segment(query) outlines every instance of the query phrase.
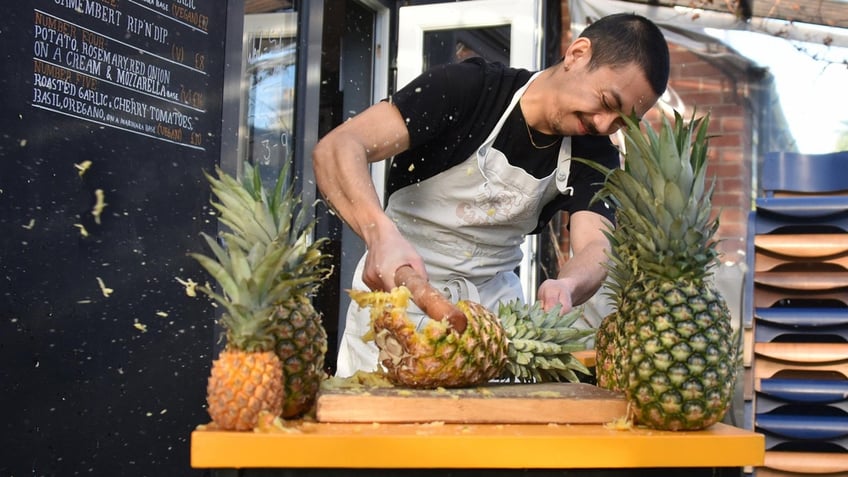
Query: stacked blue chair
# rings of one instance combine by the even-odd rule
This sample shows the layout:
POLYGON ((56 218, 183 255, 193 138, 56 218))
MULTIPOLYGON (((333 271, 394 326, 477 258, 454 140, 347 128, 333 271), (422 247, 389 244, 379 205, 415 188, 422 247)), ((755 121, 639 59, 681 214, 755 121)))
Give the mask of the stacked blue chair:
POLYGON ((848 151, 828 154, 770 153, 764 157, 760 182, 763 192, 749 218, 747 261, 750 279, 745 284, 743 321, 745 334, 746 400, 745 424, 766 436, 766 466, 756 470, 756 476, 848 475, 848 151))

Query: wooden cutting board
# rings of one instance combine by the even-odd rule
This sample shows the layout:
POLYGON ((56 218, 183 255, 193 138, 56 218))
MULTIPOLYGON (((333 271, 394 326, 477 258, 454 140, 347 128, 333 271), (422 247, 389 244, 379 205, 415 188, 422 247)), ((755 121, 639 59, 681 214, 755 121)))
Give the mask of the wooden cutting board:
POLYGON ((316 417, 319 422, 373 422, 396 423, 429 422, 462 423, 537 423, 577 424, 606 423, 626 415, 626 403, 623 394, 610 391, 585 383, 540 383, 536 384, 501 384, 459 389, 418 390, 397 388, 322 389, 317 398, 316 417))

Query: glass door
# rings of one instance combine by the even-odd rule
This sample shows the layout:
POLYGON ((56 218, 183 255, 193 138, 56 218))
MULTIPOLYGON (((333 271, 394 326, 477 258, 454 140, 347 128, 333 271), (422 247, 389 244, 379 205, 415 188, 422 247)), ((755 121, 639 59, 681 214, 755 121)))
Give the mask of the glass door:
POLYGON ((246 15, 243 46, 242 117, 239 148, 239 157, 259 166, 265 185, 272 187, 283 165, 292 163, 293 154, 294 108, 297 59, 297 13, 292 12, 246 15))
MULTIPOLYGON (((542 31, 543 0, 473 0, 468 1, 401 7, 399 11, 397 70, 398 87, 402 86, 430 67, 476 56, 531 70, 540 70, 543 44, 542 31)), ((537 282, 537 257, 538 241, 536 235, 527 238, 522 246, 524 257, 520 267, 520 275, 525 298, 529 302, 535 301, 537 282)))

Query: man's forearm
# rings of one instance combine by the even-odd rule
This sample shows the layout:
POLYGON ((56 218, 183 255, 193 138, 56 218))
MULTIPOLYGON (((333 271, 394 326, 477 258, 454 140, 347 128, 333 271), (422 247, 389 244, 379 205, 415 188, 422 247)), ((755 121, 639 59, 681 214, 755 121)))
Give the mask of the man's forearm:
POLYGON ((376 227, 387 220, 372 181, 365 156, 349 150, 338 150, 335 142, 322 144, 314 150, 313 159, 316 179, 319 190, 336 213, 364 240, 368 242, 376 227))
POLYGON ((572 290, 571 294, 574 305, 582 304, 591 298, 601 286, 606 276, 606 269, 604 265, 608 259, 606 252, 606 243, 599 242, 588 245, 573 256, 563 265, 557 278, 568 281, 572 290))
POLYGON ((382 101, 334 129, 317 144, 313 152, 313 162, 318 188, 331 206, 352 229, 369 244, 375 240, 381 231, 393 230, 394 225, 385 214, 370 175, 369 164, 392 156, 407 148, 409 140, 404 121, 395 107, 382 101))

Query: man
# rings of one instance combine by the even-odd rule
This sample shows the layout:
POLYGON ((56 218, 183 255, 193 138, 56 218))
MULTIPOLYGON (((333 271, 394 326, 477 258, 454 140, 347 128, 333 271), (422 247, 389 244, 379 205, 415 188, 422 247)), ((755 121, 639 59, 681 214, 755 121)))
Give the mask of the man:
MULTIPOLYGON (((514 271, 521 258, 520 245, 527 234, 540 232, 555 212, 567 210, 573 255, 556 278, 543 281, 537 295, 545 310, 561 303, 563 312, 591 298, 603 282, 609 244, 603 232, 614 217, 613 210, 591 200, 605 178, 593 169, 569 158, 577 156, 617 168, 620 155, 607 137, 621 127, 620 111, 644 116, 668 86, 669 52, 663 35, 653 22, 633 14, 614 14, 592 23, 568 48, 561 63, 536 73, 473 59, 427 71, 384 102, 380 102, 331 131, 316 146, 313 157, 318 188, 338 214, 365 242, 367 251, 355 273, 353 289, 389 290, 396 286, 395 271, 407 263, 453 300, 471 299, 495 311, 498 302, 522 298, 520 283, 514 271), (384 212, 369 175, 368 164, 392 157, 387 186, 388 201, 384 212)), ((350 376, 357 370, 373 371, 377 365, 377 348, 361 339, 369 327, 368 312, 351 305, 338 357, 338 376, 350 376)))

